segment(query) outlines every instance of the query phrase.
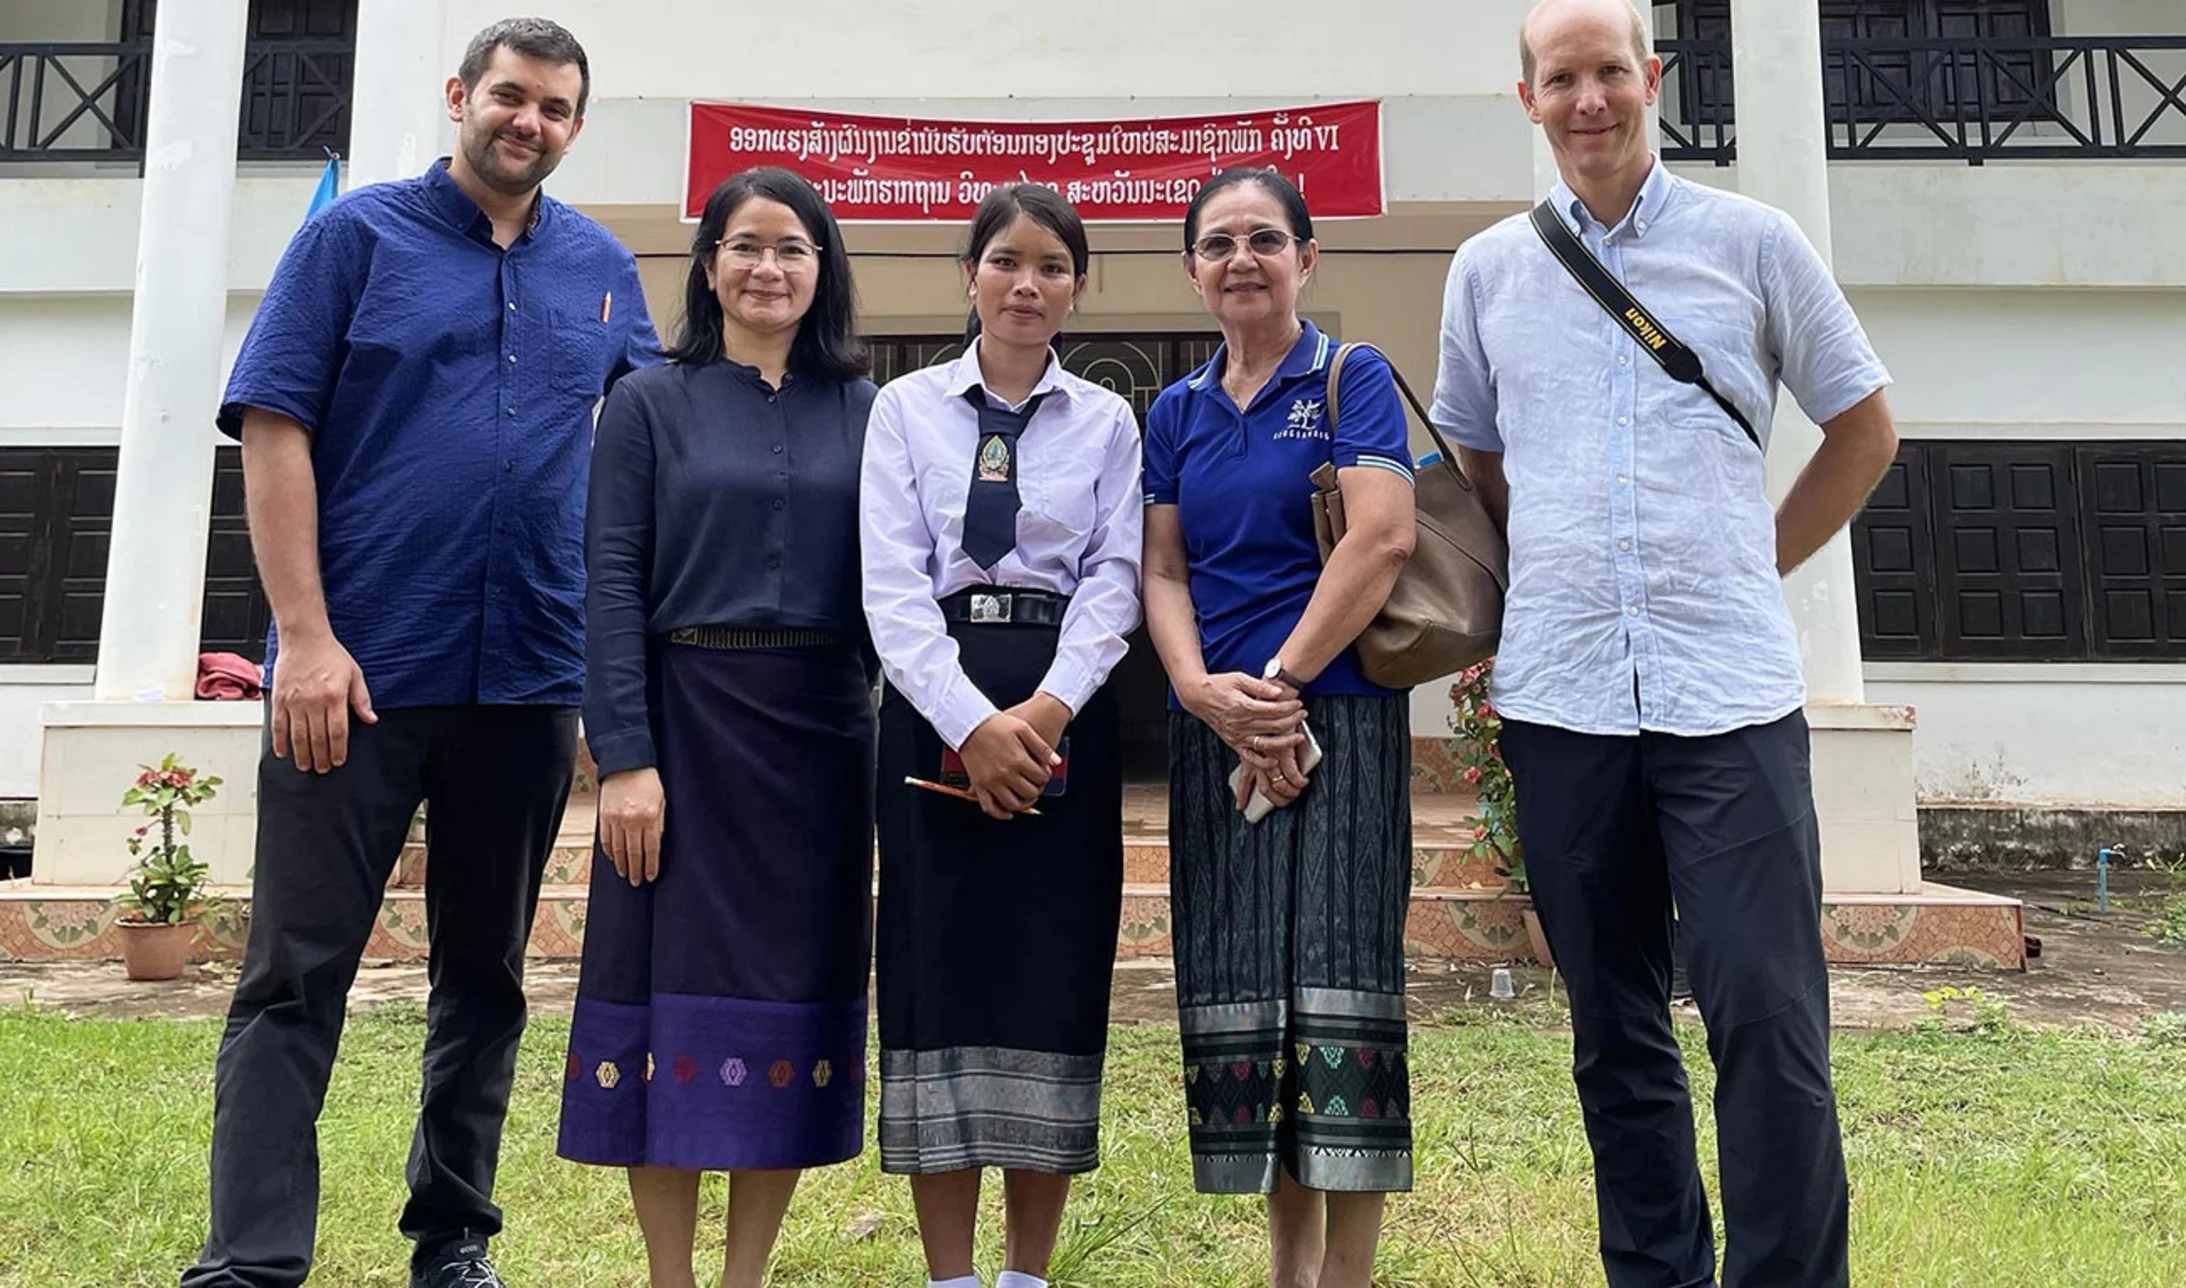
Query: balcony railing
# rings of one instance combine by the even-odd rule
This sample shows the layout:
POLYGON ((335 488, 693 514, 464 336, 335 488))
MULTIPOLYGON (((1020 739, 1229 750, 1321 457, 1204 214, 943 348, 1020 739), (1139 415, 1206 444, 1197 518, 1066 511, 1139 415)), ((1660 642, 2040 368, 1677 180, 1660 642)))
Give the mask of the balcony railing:
MULTIPOLYGON (((1972 164, 2011 159, 2186 159, 2186 36, 2107 36, 2022 39, 1900 39, 1824 40, 1823 55, 1829 156, 1833 159, 1944 160, 1972 164)), ((1665 70, 1662 122, 1662 153, 1667 159, 1730 165, 1737 155, 1729 41, 1660 41, 1665 70)))
MULTIPOLYGON (((149 41, 44 44, 0 43, 0 162, 32 160, 142 162, 152 54, 149 41)), ((345 40, 253 39, 246 46, 237 156, 243 160, 321 159, 326 148, 347 149, 354 76, 354 44, 345 40)))
POLYGON ((33 158, 64 160, 142 158, 143 100, 149 82, 150 44, 98 44, 0 44, 0 161, 33 158))

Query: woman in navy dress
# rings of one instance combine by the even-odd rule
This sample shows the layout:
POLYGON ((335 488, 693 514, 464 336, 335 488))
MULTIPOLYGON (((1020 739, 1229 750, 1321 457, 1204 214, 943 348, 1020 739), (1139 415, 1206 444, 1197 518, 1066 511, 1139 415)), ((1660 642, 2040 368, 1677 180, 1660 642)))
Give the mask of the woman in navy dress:
POLYGON ((602 775, 599 826, 581 974, 567 1061, 559 1153, 575 1161, 626 1168, 655 1288, 691 1288, 699 1172, 731 1172, 723 1288, 757 1288, 801 1169, 849 1159, 861 1151, 871 907, 873 717, 858 564, 858 470, 874 388, 856 331, 850 266, 834 218, 807 181, 783 169, 756 169, 731 177, 710 196, 694 237, 683 330, 667 364, 624 379, 609 398, 597 428, 588 518, 586 737, 602 775))

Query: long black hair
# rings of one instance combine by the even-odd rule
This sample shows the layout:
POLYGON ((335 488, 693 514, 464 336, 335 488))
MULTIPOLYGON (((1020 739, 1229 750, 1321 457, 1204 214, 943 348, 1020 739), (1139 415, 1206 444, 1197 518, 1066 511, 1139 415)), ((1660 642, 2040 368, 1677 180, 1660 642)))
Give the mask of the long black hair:
MULTIPOLYGON (((990 243, 1022 217, 1029 218, 1061 240, 1072 256, 1075 277, 1082 280, 1089 272, 1090 250, 1084 222, 1074 207, 1054 190, 1038 183, 1021 182, 997 187, 987 195, 974 215, 962 261, 967 271, 974 274, 990 243)), ((980 335, 981 325, 976 304, 971 308, 964 337, 967 347, 980 335)), ((1059 331, 1052 344, 1060 352, 1061 338, 1059 331)))
POLYGON ((723 311, 706 270, 735 212, 754 197, 771 200, 788 207, 819 246, 819 274, 811 307, 800 321, 788 358, 788 370, 810 379, 853 380, 869 374, 873 363, 856 329, 856 298, 849 260, 838 223, 811 183, 795 173, 779 167, 757 167, 734 174, 717 186, 705 205, 692 242, 692 260, 687 277, 683 320, 675 344, 667 354, 673 361, 696 367, 723 360, 725 339, 723 311))
POLYGON ((1290 233, 1302 243, 1314 240, 1313 225, 1306 201, 1294 183, 1272 167, 1239 166, 1226 169, 1209 181, 1194 197, 1186 213, 1183 232, 1185 254, 1190 255, 1196 242, 1204 207, 1213 196, 1225 189, 1245 184, 1256 184, 1272 195, 1283 209, 1290 233))

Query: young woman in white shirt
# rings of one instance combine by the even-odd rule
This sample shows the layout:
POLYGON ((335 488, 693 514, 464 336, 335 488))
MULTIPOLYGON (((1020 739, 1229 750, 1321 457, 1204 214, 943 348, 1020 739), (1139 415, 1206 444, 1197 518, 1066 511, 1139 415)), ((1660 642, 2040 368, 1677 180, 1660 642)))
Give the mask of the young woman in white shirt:
POLYGON ((1123 398, 1063 371, 1055 341, 1086 285, 1089 248, 1078 214, 1049 188, 1023 183, 996 190, 977 211, 964 261, 974 324, 961 358, 895 379, 876 397, 866 437, 861 484, 864 605, 887 684, 880 720, 878 976, 882 1090, 879 1130, 883 1171, 911 1176, 931 1281, 943 1288, 979 1288, 971 1256, 983 1169, 1004 1169, 1008 1265, 994 1288, 1041 1288, 1073 1176, 1096 1167, 1100 1089, 1122 885, 1121 772, 1118 709, 1105 684, 1138 620, 1142 508, 1139 431, 1123 398), (906 778, 966 789, 970 801, 912 786, 906 778))

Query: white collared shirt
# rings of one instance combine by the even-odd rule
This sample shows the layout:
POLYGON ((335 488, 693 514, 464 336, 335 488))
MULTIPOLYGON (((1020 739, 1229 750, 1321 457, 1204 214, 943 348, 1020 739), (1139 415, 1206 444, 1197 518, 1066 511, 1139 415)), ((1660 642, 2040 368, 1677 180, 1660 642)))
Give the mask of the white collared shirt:
POLYGON ((1054 661, 1039 687, 1078 713, 1126 652, 1125 637, 1140 623, 1140 571, 1143 518, 1139 429, 1129 405, 1115 393, 1063 371, 1053 357, 1033 394, 1048 393, 1018 439, 1019 510, 1016 547, 985 570, 962 551, 963 523, 979 435, 977 410, 964 394, 983 382, 975 344, 957 362, 908 373, 886 384, 874 401, 865 440, 861 479, 863 600, 873 642, 888 683, 906 697, 951 747, 958 747, 999 708, 965 676, 938 602, 965 589, 994 584, 1070 596, 1054 661))

